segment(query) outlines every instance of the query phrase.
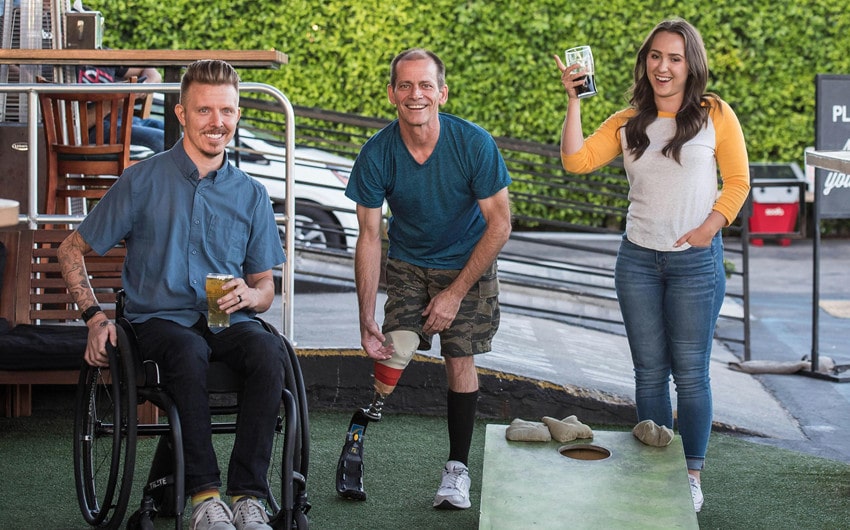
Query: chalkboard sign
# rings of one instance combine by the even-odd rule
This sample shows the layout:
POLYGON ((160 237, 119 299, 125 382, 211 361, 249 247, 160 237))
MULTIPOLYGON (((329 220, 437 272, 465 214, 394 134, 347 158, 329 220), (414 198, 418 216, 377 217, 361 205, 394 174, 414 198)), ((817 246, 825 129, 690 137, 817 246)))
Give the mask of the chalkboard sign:
MULTIPOLYGON (((820 219, 825 218, 843 219, 850 218, 850 175, 817 167, 815 174, 815 192, 813 218, 813 273, 811 369, 800 373, 842 382, 850 382, 850 374, 836 371, 824 373, 819 370, 820 264, 820 219)), ((833 75, 819 74, 815 76, 816 92, 815 139, 816 151, 850 151, 850 75, 833 75)))
MULTIPOLYGON (((829 151, 850 150, 850 75, 836 75, 820 74, 815 77, 816 87, 815 149, 819 151, 829 151)), ((850 218, 850 175, 817 168, 815 172, 815 199, 820 218, 850 218)))

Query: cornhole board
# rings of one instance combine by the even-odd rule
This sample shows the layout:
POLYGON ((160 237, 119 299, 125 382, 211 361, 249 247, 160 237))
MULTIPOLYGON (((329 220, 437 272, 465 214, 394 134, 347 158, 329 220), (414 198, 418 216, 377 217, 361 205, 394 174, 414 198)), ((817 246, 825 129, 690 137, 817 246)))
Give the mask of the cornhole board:
POLYGON ((530 528, 549 529, 601 529, 605 528, 632 529, 699 529, 691 495, 681 438, 677 435, 668 447, 659 448, 643 445, 629 432, 595 431, 593 440, 578 440, 564 444, 557 442, 513 442, 505 439, 506 425, 487 425, 484 455, 479 530, 530 528), (584 459, 565 456, 562 450, 579 457, 600 459, 584 459), (582 448, 588 445, 603 449, 582 448), (611 455, 604 458, 606 449, 611 455))

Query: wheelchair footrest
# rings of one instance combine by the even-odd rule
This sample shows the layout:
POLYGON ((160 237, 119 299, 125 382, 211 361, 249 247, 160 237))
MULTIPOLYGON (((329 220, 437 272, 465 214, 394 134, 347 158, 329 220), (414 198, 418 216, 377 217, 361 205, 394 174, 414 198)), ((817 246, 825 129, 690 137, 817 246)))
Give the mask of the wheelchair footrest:
POLYGON ((154 499, 146 495, 141 502, 141 506, 128 520, 126 528, 129 530, 154 530, 155 526, 154 521, 157 515, 157 510, 154 504, 154 499))

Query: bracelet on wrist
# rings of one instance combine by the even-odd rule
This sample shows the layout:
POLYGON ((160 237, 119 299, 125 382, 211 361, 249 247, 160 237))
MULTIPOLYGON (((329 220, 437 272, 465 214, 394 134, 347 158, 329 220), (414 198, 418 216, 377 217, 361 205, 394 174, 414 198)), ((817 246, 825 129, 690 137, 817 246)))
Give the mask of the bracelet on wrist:
POLYGON ((82 320, 86 323, 98 313, 102 311, 101 307, 97 305, 93 305, 88 308, 82 312, 82 320))

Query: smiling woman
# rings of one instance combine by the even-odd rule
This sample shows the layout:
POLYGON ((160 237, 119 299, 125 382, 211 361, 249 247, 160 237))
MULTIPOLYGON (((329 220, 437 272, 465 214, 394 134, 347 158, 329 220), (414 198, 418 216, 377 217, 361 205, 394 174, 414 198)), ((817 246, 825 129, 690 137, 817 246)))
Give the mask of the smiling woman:
POLYGON ((725 274, 720 230, 735 219, 749 192, 749 167, 742 129, 731 107, 715 95, 706 93, 708 66, 704 44, 698 30, 682 19, 662 21, 649 33, 637 54, 629 108, 616 112, 585 140, 583 136, 579 100, 576 90, 578 72, 571 71, 556 57, 568 101, 561 142, 561 158, 566 171, 586 173, 622 155, 630 187, 626 228, 615 266, 615 287, 630 346, 635 372, 638 423, 668 430, 674 427, 669 385, 671 373, 677 388, 678 426, 682 438, 695 510, 699 512, 704 501, 700 481, 712 423, 712 399, 708 376, 712 337, 725 292, 725 274), (722 194, 717 194, 718 168, 723 182, 722 194))
POLYGON ((688 63, 685 57, 685 42, 683 37, 677 33, 665 32, 659 32, 652 41, 652 46, 646 61, 646 74, 655 96, 655 103, 658 111, 675 113, 681 108, 689 73, 688 63))

